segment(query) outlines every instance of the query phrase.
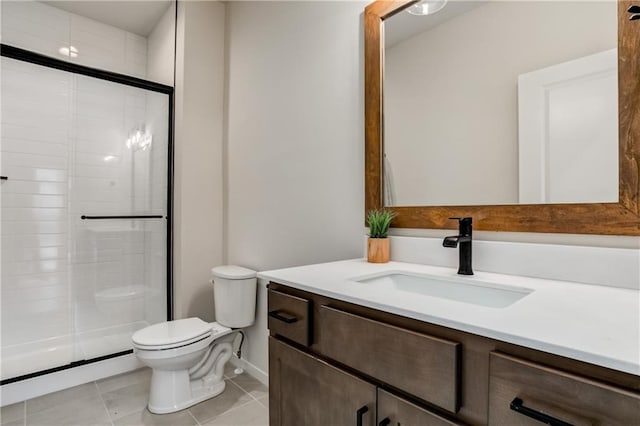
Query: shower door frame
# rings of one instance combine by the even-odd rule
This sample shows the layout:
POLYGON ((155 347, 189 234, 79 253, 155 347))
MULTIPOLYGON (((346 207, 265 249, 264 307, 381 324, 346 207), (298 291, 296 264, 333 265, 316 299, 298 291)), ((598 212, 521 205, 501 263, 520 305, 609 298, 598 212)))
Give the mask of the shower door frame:
MULTIPOLYGON (((166 218, 167 223, 166 236, 167 263, 166 268, 166 293, 167 297, 166 304, 168 321, 173 319, 173 188, 174 162, 174 87, 131 76, 68 62, 14 46, 4 44, 0 44, 0 56, 54 69, 95 78, 102 80, 168 95, 168 163, 167 189, 168 187, 166 218)), ((56 367, 6 379, 0 381, 0 386, 52 373, 133 353, 133 349, 84 360, 75 361, 65 365, 56 367)))

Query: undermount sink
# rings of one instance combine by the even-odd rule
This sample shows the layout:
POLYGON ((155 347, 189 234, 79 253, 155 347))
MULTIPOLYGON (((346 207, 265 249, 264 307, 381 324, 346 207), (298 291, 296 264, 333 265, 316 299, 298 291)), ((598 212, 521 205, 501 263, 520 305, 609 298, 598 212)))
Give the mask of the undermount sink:
POLYGON ((398 271, 386 272, 386 273, 354 278, 353 281, 393 291, 399 291, 447 299, 494 308, 504 308, 512 304, 534 291, 529 288, 510 286, 474 280, 470 282, 470 278, 444 277, 429 275, 423 275, 398 271))

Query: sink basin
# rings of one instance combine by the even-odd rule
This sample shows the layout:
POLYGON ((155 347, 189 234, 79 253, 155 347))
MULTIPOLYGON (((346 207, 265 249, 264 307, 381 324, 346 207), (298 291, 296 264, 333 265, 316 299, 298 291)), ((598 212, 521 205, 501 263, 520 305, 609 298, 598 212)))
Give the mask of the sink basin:
POLYGON ((396 271, 365 277, 353 278, 354 281, 379 288, 441 298, 453 300, 466 303, 494 308, 504 308, 512 304, 534 291, 528 288, 511 286, 480 281, 468 278, 446 277, 416 274, 396 271))

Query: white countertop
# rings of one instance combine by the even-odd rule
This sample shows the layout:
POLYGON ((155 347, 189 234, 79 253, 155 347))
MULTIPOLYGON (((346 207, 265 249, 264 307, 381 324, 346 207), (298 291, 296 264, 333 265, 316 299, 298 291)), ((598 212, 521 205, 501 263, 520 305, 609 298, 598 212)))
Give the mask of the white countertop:
POLYGON ((640 375, 640 292, 635 290, 481 272, 476 272, 474 276, 458 276, 455 269, 399 262, 372 264, 363 259, 350 260, 260 272, 258 277, 310 292, 391 313, 543 351, 637 375, 640 375), (469 283, 484 282, 528 288, 535 291, 505 308, 494 308, 397 290, 384 289, 351 280, 388 271, 399 271, 445 277, 459 277, 469 283))

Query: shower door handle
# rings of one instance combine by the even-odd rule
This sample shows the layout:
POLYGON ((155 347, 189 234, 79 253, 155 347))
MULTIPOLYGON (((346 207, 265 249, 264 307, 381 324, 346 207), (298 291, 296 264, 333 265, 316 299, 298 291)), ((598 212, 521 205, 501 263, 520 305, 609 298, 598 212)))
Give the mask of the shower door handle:
POLYGON ((161 219, 165 217, 162 215, 124 215, 102 216, 96 216, 82 215, 81 218, 83 220, 98 220, 121 219, 161 219))

